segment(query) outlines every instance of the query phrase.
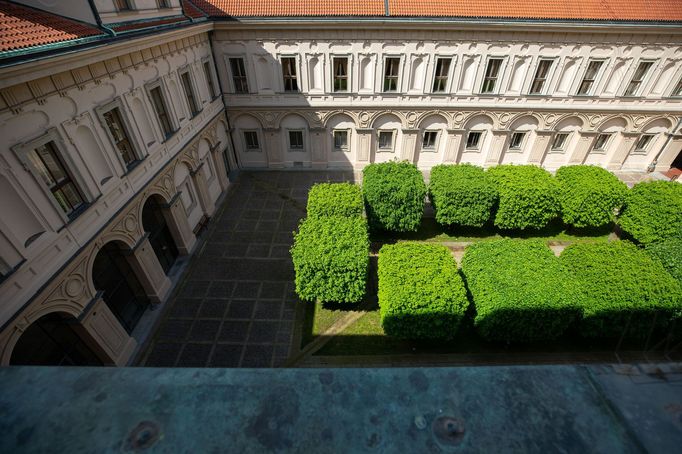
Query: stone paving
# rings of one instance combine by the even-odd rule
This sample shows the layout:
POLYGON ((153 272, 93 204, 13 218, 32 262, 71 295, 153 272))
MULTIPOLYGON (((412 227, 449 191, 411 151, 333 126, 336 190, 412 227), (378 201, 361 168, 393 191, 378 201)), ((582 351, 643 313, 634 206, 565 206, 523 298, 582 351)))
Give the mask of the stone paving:
POLYGON ((294 274, 289 252, 292 242, 292 233, 305 213, 308 190, 314 183, 324 181, 354 181, 353 172, 329 171, 291 171, 281 172, 242 172, 229 191, 210 224, 203 243, 192 258, 178 289, 165 306, 163 315, 148 345, 137 360, 138 365, 173 367, 275 367, 283 365, 289 355, 299 350, 294 347, 297 298, 294 292, 294 274))

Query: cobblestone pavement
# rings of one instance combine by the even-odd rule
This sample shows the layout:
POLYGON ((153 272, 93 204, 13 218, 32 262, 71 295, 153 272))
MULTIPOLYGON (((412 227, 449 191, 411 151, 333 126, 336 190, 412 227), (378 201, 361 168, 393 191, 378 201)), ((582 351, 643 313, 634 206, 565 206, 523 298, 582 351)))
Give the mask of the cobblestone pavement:
POLYGON ((296 297, 293 284, 294 274, 289 252, 292 242, 292 233, 305 213, 308 189, 315 183, 322 181, 353 181, 353 172, 313 171, 242 172, 229 191, 209 226, 204 242, 191 261, 177 290, 168 303, 148 346, 142 352, 136 363, 147 366, 228 367, 276 367, 282 365, 289 355, 297 351, 293 344, 296 320, 296 297))

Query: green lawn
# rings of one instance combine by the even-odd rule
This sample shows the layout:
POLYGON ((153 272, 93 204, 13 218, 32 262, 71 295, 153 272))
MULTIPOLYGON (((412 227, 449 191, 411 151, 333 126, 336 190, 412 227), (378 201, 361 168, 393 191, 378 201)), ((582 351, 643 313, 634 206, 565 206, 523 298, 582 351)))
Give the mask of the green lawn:
POLYGON ((356 310, 360 304, 329 304, 317 302, 316 303, 309 302, 301 304, 306 304, 305 316, 303 326, 302 347, 314 340, 315 338, 328 329, 337 321, 347 315, 348 311, 356 310))

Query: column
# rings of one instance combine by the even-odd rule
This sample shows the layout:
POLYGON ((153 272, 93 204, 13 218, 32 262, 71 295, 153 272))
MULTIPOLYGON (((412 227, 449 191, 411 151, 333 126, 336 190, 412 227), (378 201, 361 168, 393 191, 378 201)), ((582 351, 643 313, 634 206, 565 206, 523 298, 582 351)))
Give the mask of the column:
POLYGON ((640 134, 639 132, 621 132, 621 139, 616 148, 611 159, 608 163, 605 163, 608 170, 619 170, 622 166, 633 147, 640 134))
POLYGON ((492 130, 491 132, 493 136, 489 149, 488 155, 486 156, 485 163, 485 167, 493 166, 499 164, 505 147, 507 143, 507 139, 510 133, 510 130, 492 130))
POLYGON ((419 129, 402 129, 402 149, 400 155, 400 160, 406 160, 412 163, 415 163, 416 150, 418 134, 419 134, 419 129))
POLYGON ((128 254, 129 262, 139 280, 152 303, 160 303, 165 300, 169 293, 171 288, 171 282, 164 272, 152 247, 148 239, 148 235, 146 232, 132 250, 128 254))
POLYGON ((672 135, 666 135, 671 139, 668 140, 658 158, 657 162, 654 162, 656 172, 657 171, 667 171, 676 158, 682 151, 682 134, 674 134, 672 135))
POLYGON ((371 159, 371 151, 372 143, 373 129, 356 129, 357 137, 357 159, 359 167, 363 167, 369 163, 371 159))
POLYGON ((180 197, 179 191, 171 200, 168 204, 163 205, 163 213, 166 218, 167 224, 180 254, 185 255, 190 254, 196 242, 196 237, 191 229, 183 206, 180 197))
POLYGON ((535 138, 528 160, 528 164, 536 164, 541 165, 544 159, 546 153, 550 144, 554 131, 535 131, 535 138))
POLYGON ((135 339, 131 337, 121 325, 118 320, 98 293, 93 300, 84 310, 79 317, 81 324, 79 331, 82 331, 82 336, 86 341, 91 340, 88 344, 107 365, 125 366, 129 360, 137 344, 135 339))
POLYGON ((204 161, 195 170, 190 172, 194 184, 198 194, 199 201, 205 215, 210 217, 215 210, 215 205, 211 200, 206 179, 204 172, 204 161))
POLYGON ((575 146, 573 151, 570 156, 568 162, 569 165, 573 165, 582 164, 585 160, 591 148, 596 137, 599 133, 595 131, 594 132, 590 132, 580 131, 580 137, 575 146))
POLYGON ((326 128, 310 128, 309 130, 312 148, 312 168, 317 169, 326 169, 328 164, 327 159, 326 147, 328 140, 326 140, 327 136, 327 132, 326 128))
POLYGON ((465 134, 465 129, 447 129, 447 140, 445 149, 444 154, 444 163, 458 163, 460 156, 460 151, 462 140, 465 134))
POLYGON ((270 168, 282 168, 284 167, 282 158, 280 128, 264 128, 263 133, 265 140, 265 148, 267 155, 270 168))

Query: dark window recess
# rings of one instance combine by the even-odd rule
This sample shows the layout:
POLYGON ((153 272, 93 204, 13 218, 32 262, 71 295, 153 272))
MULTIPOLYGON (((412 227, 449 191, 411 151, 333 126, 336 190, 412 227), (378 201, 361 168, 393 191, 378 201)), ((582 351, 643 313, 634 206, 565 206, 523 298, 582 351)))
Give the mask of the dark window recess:
POLYGON ((165 102, 160 87, 155 87, 150 90, 150 95, 160 124, 163 132, 166 138, 170 137, 174 133, 170 120, 165 102))
POLYGON ((436 148, 438 133, 437 131, 425 131, 424 133, 422 147, 424 149, 428 149, 432 150, 436 148))
POLYGON ((246 146, 247 149, 251 150, 255 150, 260 149, 257 132, 253 131, 244 131, 244 138, 246 146))
POLYGON ((578 89, 577 95, 587 95, 590 93, 600 69, 603 64, 603 61, 591 61, 589 63, 583 79, 578 89))
POLYGON ((211 98, 214 98, 218 96, 217 92, 216 91, 212 73, 210 67, 209 62, 204 62, 203 67, 209 91, 211 98))
POLYGON ((235 93, 247 93, 249 92, 247 79, 244 62, 243 58, 230 58, 229 61, 231 70, 235 93))
POLYGON ((128 0, 114 0, 117 10, 122 11, 127 11, 131 9, 130 4, 129 6, 128 0))
POLYGON ((303 150, 304 146, 303 139, 303 131, 289 131, 289 148, 292 150, 303 150))
POLYGON ((128 166, 136 160, 136 158, 125 126, 123 122, 118 108, 114 108, 103 114, 106 123, 116 147, 126 166, 128 166))
POLYGON ((384 79, 383 92, 396 92, 398 89, 398 82, 400 62, 400 58, 394 57, 390 58, 386 58, 385 61, 384 75, 384 79))
POLYGON ((183 88, 190 109, 192 117, 199 113, 199 109, 193 87, 191 82, 189 72, 184 72, 186 73, 181 74, 181 80, 183 88))
POLYGON ((333 131, 334 145, 334 149, 348 149, 348 131, 344 130, 340 131, 333 131))
POLYGON ((283 76, 284 90, 290 92, 297 92, 298 90, 297 76, 296 65, 296 58, 292 57, 285 57, 281 59, 283 76))
POLYGON ((51 141, 38 147, 27 155, 33 167, 51 192, 54 198, 67 216, 72 216, 85 206, 84 198, 73 181, 58 153, 54 142, 51 141))
POLYGON ((437 93, 445 92, 447 88, 447 84, 449 71, 451 62, 451 59, 447 58, 438 58, 436 65, 432 92, 437 93))
POLYGON ((481 93, 494 93, 502 61, 502 59, 496 58, 492 58, 488 60, 482 88, 481 93))
POLYGON ((480 140, 482 136, 482 132, 469 132, 468 137, 467 135, 466 149, 477 149, 479 148, 480 140))
POLYGON ((530 90, 530 94, 542 94, 548 75, 550 69, 553 63, 553 60, 540 60, 530 90))
POLYGON ((149 234, 149 241, 166 275, 174 264, 178 256, 178 250, 166 221, 163 210, 160 204, 161 200, 154 196, 148 199, 143 207, 142 218, 143 229, 149 234))
POLYGON ((347 92, 349 88, 348 87, 348 58, 344 57, 335 57, 333 60, 334 82, 334 92, 347 92))

